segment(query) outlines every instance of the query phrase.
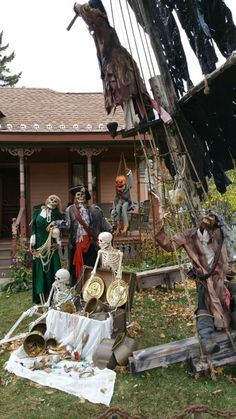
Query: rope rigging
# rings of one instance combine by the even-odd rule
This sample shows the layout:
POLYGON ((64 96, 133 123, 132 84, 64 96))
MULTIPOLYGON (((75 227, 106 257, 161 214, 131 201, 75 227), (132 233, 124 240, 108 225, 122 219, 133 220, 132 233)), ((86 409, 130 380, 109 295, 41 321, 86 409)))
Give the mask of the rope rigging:
MULTIPOLYGON (((194 174, 196 179, 195 186, 201 188, 205 200, 209 203, 209 197, 196 168, 180 129, 176 118, 173 118, 173 128, 180 139, 180 145, 181 151, 175 142, 173 143, 170 131, 164 124, 164 129, 169 153, 175 169, 174 190, 178 189, 184 191, 184 196, 181 202, 173 204, 169 198, 168 205, 175 217, 175 228, 179 228, 179 224, 184 229, 185 220, 181 215, 179 211, 180 207, 179 203, 187 205, 188 211, 184 212, 191 216, 191 221, 198 219, 198 206, 194 199, 193 191, 191 191, 191 184, 186 175, 186 165, 188 163, 194 174)), ((187 284, 187 280, 185 272, 186 270, 175 248, 174 252, 177 263, 180 269, 180 273, 185 292, 186 298, 193 318, 196 318, 193 311, 191 301, 187 284)), ((148 181, 151 190, 152 185, 151 179, 150 156, 147 147, 147 138, 142 139, 139 130, 136 135, 141 146, 147 169, 148 181)), ((148 129, 149 133, 148 142, 151 152, 151 159, 156 161, 156 166, 160 169, 160 161, 162 157, 158 151, 154 138, 153 128, 149 126, 148 129)), ((127 0, 126 1, 127 13, 136 50, 142 75, 144 80, 144 75, 143 70, 132 23, 127 0)), ((156 191, 159 196, 159 202, 163 200, 160 192, 160 188, 157 188, 157 183, 160 179, 162 183, 161 189, 164 190, 165 181, 161 170, 156 177, 156 191)), ((121 2, 119 1, 124 26, 131 56, 132 54, 131 47, 121 2)), ((207 361, 211 374, 212 380, 216 379, 213 365, 210 356, 207 356, 207 361)), ((226 332, 235 352, 235 346, 231 335, 229 329, 225 327, 226 332)), ((197 335, 199 339, 200 350, 202 359, 203 352, 200 338, 196 327, 197 335)), ((149 74, 151 74, 151 70, 148 62, 148 58, 146 52, 144 54, 148 66, 149 74)), ((175 233, 170 226, 172 240, 175 233)), ((143 99, 140 91, 139 93, 142 102, 143 99)), ((133 120, 133 125, 136 126, 136 121, 133 120)), ((141 40, 140 31, 138 26, 139 35, 141 40)), ((144 49, 144 45, 141 41, 142 48, 144 49)), ((154 224, 154 232, 155 230, 155 222, 154 224)), ((134 142, 137 140, 134 137, 134 142)), ((147 122, 148 119, 146 114, 147 122)))

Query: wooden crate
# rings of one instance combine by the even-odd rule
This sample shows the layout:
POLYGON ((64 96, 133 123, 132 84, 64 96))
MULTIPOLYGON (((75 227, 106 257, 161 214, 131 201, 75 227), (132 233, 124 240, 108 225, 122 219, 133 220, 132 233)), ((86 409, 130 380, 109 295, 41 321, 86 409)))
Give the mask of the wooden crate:
POLYGON ((167 288, 172 288, 173 284, 181 281, 180 269, 179 265, 175 265, 171 266, 166 267, 153 269, 140 272, 136 272, 137 286, 138 291, 144 289, 156 287, 160 285, 165 284, 167 288))
MULTIPOLYGON (((129 286, 129 292, 127 302, 121 308, 125 309, 126 311, 130 312, 132 306, 134 293, 136 288, 136 275, 130 272, 126 272, 122 271, 122 278, 129 286)), ((101 268, 97 268, 96 274, 102 278, 105 284, 105 288, 103 294, 100 299, 106 304, 106 291, 109 286, 114 279, 113 273, 109 269, 101 268)), ((76 288, 79 293, 81 293, 84 285, 89 278, 94 267, 91 267, 84 265, 76 288)))

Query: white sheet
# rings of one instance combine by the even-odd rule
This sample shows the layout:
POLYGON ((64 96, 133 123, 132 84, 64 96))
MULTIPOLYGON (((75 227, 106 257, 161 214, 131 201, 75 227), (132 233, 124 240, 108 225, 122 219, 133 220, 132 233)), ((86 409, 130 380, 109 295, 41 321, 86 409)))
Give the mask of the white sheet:
POLYGON ((93 403, 101 403, 109 406, 112 398, 116 377, 116 373, 109 369, 100 370, 96 367, 92 368, 93 376, 80 376, 80 372, 74 371, 73 366, 84 368, 84 365, 88 365, 88 371, 90 371, 92 366, 92 355, 100 341, 104 338, 110 338, 112 327, 112 319, 110 318, 104 321, 98 321, 71 314, 50 310, 47 317, 47 331, 44 337, 55 337, 61 345, 73 345, 80 353, 81 349, 81 337, 85 331, 89 336, 88 340, 83 350, 82 356, 86 358, 85 362, 76 363, 73 361, 67 360, 59 361, 52 370, 30 370, 36 359, 40 361, 40 357, 34 358, 28 357, 22 346, 14 351, 6 364, 6 369, 10 372, 22 377, 29 379, 42 385, 54 388, 85 399, 93 403))

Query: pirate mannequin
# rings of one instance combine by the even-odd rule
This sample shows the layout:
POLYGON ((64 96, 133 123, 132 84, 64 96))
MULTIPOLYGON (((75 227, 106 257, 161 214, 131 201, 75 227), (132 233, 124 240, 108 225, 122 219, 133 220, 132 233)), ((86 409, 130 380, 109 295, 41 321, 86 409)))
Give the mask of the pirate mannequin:
POLYGON ((175 251, 178 247, 183 247, 191 260, 193 267, 189 276, 196 279, 198 294, 198 307, 196 311, 197 325, 197 329, 203 353, 208 354, 219 351, 219 346, 215 340, 213 333, 215 329, 218 330, 227 329, 230 324, 234 327, 236 307, 236 284, 229 282, 227 278, 230 271, 230 267, 228 263, 228 258, 230 254, 228 249, 231 242, 229 227, 225 223, 220 215, 208 209, 199 219, 199 223, 198 227, 188 229, 176 234, 170 239, 165 233, 162 219, 157 220, 158 231, 155 238, 159 245, 167 251, 175 251))
POLYGON ((126 177, 122 175, 116 177, 116 192, 114 201, 113 205, 113 209, 111 213, 111 217, 114 225, 116 223, 116 229, 115 234, 118 235, 121 229, 121 222, 122 220, 123 227, 122 234, 126 234, 128 230, 129 226, 128 217, 128 211, 132 209, 133 205, 131 198, 131 190, 133 182, 133 178, 131 169, 125 168, 126 177))
POLYGON ((32 234, 30 240, 30 250, 33 256, 32 279, 33 301, 38 304, 39 303, 44 304, 48 297, 55 278, 55 273, 61 266, 58 250, 60 246, 60 239, 57 228, 56 230, 54 226, 56 220, 62 220, 63 216, 61 210, 61 202, 59 197, 55 195, 50 195, 46 200, 44 206, 34 209, 32 221, 32 234))
POLYGON ((112 229, 111 225, 107 222, 100 207, 96 205, 88 205, 87 202, 91 197, 89 191, 82 185, 75 187, 70 190, 74 197, 74 203, 66 208, 66 220, 57 223, 58 227, 69 231, 68 256, 68 263, 71 276, 71 286, 75 285, 81 274, 81 269, 83 265, 94 266, 96 260, 98 247, 97 242, 97 237, 100 232, 105 231, 111 231, 112 229))

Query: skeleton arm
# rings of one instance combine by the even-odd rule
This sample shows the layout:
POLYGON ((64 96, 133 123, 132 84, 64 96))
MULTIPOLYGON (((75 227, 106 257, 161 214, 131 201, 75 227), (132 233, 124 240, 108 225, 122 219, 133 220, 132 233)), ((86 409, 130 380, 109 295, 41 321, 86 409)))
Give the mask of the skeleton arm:
POLYGON ((116 279, 119 280, 122 278, 122 266, 123 254, 124 253, 119 250, 118 251, 119 255, 119 263, 116 275, 116 279))
POLYGON ((91 274, 90 278, 94 276, 96 273, 97 268, 102 252, 101 248, 100 250, 98 250, 97 256, 93 270, 92 269, 91 274))

